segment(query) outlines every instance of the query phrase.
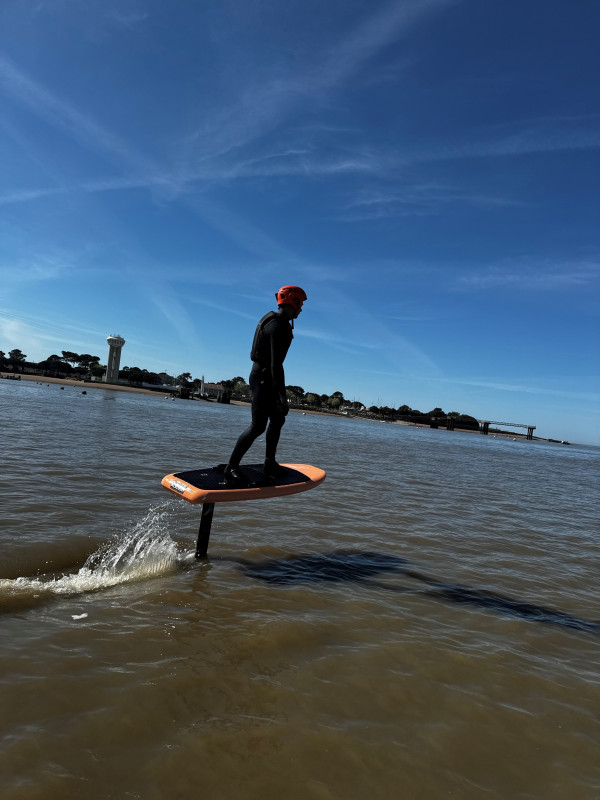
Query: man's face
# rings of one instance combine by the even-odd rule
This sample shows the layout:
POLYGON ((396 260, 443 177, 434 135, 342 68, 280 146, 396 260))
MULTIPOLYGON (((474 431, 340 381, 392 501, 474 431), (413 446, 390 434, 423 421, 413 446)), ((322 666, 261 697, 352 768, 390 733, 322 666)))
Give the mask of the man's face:
POLYGON ((284 312, 289 319, 297 319, 302 310, 302 304, 301 302, 298 308, 289 304, 284 304, 279 307, 284 311, 284 312))

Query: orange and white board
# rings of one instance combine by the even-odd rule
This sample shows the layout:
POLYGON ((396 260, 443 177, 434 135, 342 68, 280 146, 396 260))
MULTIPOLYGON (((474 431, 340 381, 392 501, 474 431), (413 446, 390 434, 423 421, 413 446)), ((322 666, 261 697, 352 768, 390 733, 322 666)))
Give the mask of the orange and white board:
POLYGON ((170 474, 162 478, 162 486, 192 504, 199 504, 260 499, 284 496, 306 491, 319 485, 326 477, 325 471, 315 466, 303 464, 280 464, 286 471, 273 483, 263 481, 263 464, 241 465, 240 470, 248 482, 248 486, 241 488, 228 487, 224 477, 223 466, 196 469, 170 474))

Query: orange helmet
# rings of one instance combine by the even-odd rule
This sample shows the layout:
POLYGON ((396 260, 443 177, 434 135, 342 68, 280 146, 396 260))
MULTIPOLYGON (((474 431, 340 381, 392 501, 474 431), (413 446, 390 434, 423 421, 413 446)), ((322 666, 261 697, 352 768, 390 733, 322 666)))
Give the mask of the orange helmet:
POLYGON ((297 286, 285 286, 280 288, 276 294, 277 304, 279 305, 286 304, 290 305, 298 311, 302 306, 303 302, 308 299, 304 290, 297 286))

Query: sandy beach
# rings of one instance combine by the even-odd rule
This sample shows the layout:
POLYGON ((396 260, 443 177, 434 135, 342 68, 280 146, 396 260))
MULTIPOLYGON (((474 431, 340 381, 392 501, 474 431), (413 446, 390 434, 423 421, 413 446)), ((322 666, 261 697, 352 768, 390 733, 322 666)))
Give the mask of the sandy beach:
MULTIPOLYGON (((87 389, 100 389, 121 391, 163 397, 171 397, 170 393, 162 391, 155 391, 147 389, 129 386, 121 385, 108 384, 100 382, 88 382, 81 380, 63 378, 41 377, 43 376, 23 374, 19 376, 22 380, 32 381, 41 384, 57 384, 79 388, 83 391, 87 391, 87 389)), ((13 373, 0 373, 0 379, 14 379, 13 373)))

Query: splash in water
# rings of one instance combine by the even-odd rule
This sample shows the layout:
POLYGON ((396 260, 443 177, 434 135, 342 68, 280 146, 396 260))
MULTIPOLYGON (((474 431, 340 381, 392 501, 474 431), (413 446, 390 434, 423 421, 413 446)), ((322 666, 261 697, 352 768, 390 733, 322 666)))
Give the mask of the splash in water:
POLYGON ((10 605, 12 600, 27 597, 37 599, 54 595, 65 596, 96 591, 120 584, 166 574, 176 569, 178 564, 177 544, 168 536, 170 503, 149 509, 146 515, 136 523, 133 529, 121 534, 115 539, 103 545, 87 559, 84 565, 75 573, 43 578, 20 577, 16 579, 0 579, 0 600, 10 605))

